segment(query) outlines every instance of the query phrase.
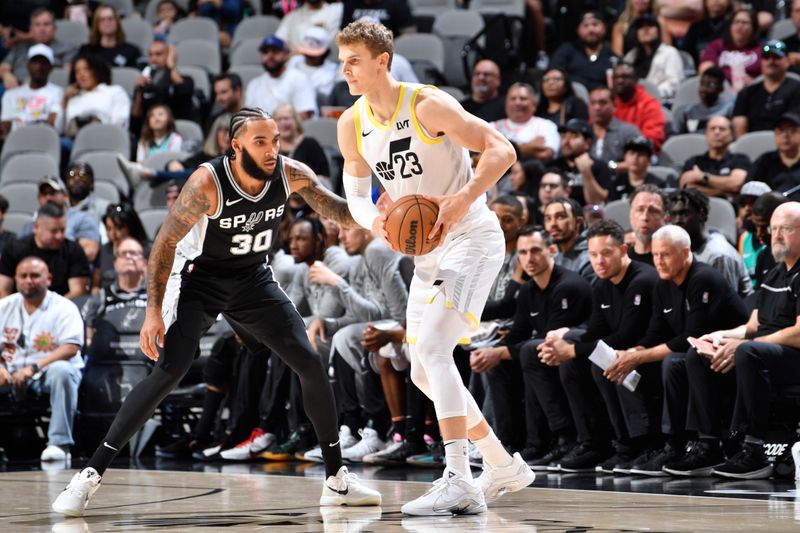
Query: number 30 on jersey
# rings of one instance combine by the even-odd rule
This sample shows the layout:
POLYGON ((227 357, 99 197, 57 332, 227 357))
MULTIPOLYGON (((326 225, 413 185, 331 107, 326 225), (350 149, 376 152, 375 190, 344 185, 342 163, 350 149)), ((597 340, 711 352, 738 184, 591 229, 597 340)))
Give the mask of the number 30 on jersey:
POLYGON ((230 248, 230 253, 234 255, 244 255, 252 252, 256 253, 265 252, 270 248, 272 241, 272 229, 267 229, 255 235, 247 233, 237 234, 232 237, 232 243, 237 246, 230 248))

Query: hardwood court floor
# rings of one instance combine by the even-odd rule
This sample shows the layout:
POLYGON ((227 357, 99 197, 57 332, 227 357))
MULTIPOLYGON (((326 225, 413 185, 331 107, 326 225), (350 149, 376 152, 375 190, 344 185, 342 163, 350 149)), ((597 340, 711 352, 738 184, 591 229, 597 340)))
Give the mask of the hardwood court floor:
POLYGON ((795 489, 765 495, 770 499, 748 499, 748 484, 732 485, 715 493, 723 496, 685 496, 593 490, 575 490, 533 487, 504 497, 484 515, 448 518, 404 518, 399 511, 401 503, 421 494, 429 484, 418 482, 369 479, 365 482, 383 492, 382 508, 319 508, 317 504, 321 488, 321 472, 306 472, 309 476, 265 475, 264 471, 243 474, 110 469, 107 473, 84 519, 66 519, 49 511, 49 503, 65 485, 75 470, 0 473, 0 531, 17 533, 40 532, 78 533, 103 531, 174 532, 201 531, 330 532, 342 533, 407 531, 439 533, 448 531, 523 532, 571 532, 652 531, 665 532, 800 531, 800 495, 795 489))

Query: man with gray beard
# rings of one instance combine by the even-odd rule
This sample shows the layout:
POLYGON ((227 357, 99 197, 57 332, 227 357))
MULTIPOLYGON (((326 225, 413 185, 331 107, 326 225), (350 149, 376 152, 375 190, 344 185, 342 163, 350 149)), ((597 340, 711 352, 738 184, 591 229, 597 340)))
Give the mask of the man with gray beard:
POLYGON ((652 235, 664 224, 665 214, 666 196, 663 190, 652 184, 645 184, 636 188, 629 199, 630 205, 629 215, 631 228, 634 236, 633 244, 628 247, 628 256, 633 260, 643 262, 653 266, 653 258, 651 250, 651 243, 652 235))

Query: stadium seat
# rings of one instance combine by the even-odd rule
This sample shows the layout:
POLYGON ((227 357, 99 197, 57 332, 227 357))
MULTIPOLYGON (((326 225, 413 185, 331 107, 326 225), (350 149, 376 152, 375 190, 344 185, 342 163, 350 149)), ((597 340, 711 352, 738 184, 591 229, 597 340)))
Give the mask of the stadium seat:
POLYGON ((525 0, 471 0, 469 4, 469 8, 483 14, 503 14, 507 16, 520 17, 525 17, 525 0))
POLYGON ((572 81, 571 84, 575 96, 584 101, 588 106, 589 102, 589 96, 588 89, 581 83, 576 81, 572 81))
POLYGON ((33 220, 33 214, 30 212, 10 211, 5 214, 3 222, 3 227, 4 231, 10 231, 18 234, 22 228, 33 220))
POLYGON ((262 65, 240 64, 242 65, 236 65, 229 68, 228 72, 237 74, 241 78, 243 90, 243 99, 246 99, 246 89, 249 82, 260 75, 264 74, 265 70, 262 65))
POLYGON ((126 41, 140 48, 144 56, 147 55, 148 49, 154 38, 152 26, 142 19, 137 17, 127 17, 122 20, 122 26, 126 37, 126 41))
POLYGON ((63 19, 58 19, 55 21, 56 25, 56 39, 62 42, 79 46, 89 43, 89 29, 88 25, 63 19))
POLYGON ((119 193, 129 198, 132 185, 128 182, 127 178, 118 165, 116 157, 117 152, 110 152, 99 151, 95 152, 89 152, 82 155, 80 161, 87 163, 91 166, 94 172, 96 184, 101 181, 113 184, 119 192, 119 193))
POLYGON ((686 134, 676 135, 669 137, 661 148, 660 157, 660 165, 673 167, 677 170, 681 170, 686 160, 693 156, 702 154, 708 149, 705 136, 699 133, 686 134))
POLYGON ((231 53, 229 58, 231 67, 243 65, 253 65, 262 67, 261 56, 259 49, 262 38, 252 38, 241 41, 231 53))
POLYGON ((60 159, 60 147, 58 135, 53 127, 43 124, 35 124, 15 128, 8 136, 2 147, 2 152, 0 152, 0 172, 8 160, 13 156, 25 153, 45 153, 57 163, 60 159))
POLYGON ((112 204, 117 204, 121 201, 120 192, 115 185, 115 184, 109 181, 101 180, 96 180, 94 186, 94 192, 97 197, 108 201, 112 204))
POLYGON ((40 207, 37 199, 38 193, 38 184, 34 182, 16 182, 5 184, 0 183, 0 195, 4 196, 9 202, 9 211, 33 213, 40 207))
POLYGON ((204 139, 202 128, 194 121, 182 119, 176 119, 175 122, 177 132, 179 133, 184 141, 198 141, 202 142, 204 139))
POLYGON ((200 39, 185 39, 176 44, 177 60, 177 65, 179 68, 185 66, 192 66, 201 68, 213 75, 221 73, 221 57, 218 42, 212 42, 200 39))
POLYGON ((127 93, 130 98, 133 99, 138 79, 143 75, 138 69, 131 67, 113 67, 111 74, 112 84, 121 86, 127 93))
POLYGON ((460 89, 456 87, 448 86, 441 86, 440 89, 446 92, 455 98, 456 100, 461 101, 465 99, 467 95, 460 89))
POLYGON ((30 182, 38 184, 42 177, 50 175, 55 176, 59 176, 59 166, 57 162, 47 155, 40 153, 34 153, 30 152, 16 155, 9 158, 3 167, 0 173, 0 183, 4 184, 16 182, 30 182))
POLYGON ((648 172, 664 180, 668 187, 676 187, 680 176, 679 171, 671 167, 661 166, 649 166, 648 172))
POLYGON ((191 155, 181 151, 168 151, 155 154, 148 157, 143 161, 141 163, 148 168, 156 170, 163 170, 168 162, 174 160, 178 160, 180 161, 185 159, 191 155))
MULTIPOLYGON (((136 13, 134 6, 133 0, 103 0, 103 4, 109 5, 115 8, 119 15, 124 19, 136 13)), ((138 14, 135 16, 138 17, 138 14)))
POLYGON ((620 224, 625 231, 630 231, 631 229, 629 214, 630 208, 629 199, 621 199, 619 200, 615 200, 608 203, 604 206, 604 215, 605 219, 614 221, 620 224))
POLYGON ((213 20, 203 17, 193 17, 178 20, 171 28, 168 35, 169 42, 173 44, 177 44, 187 40, 203 40, 218 46, 219 42, 219 28, 213 20))
POLYGON ((646 92, 660 101, 661 97, 659 93, 658 88, 655 84, 645 79, 639 79, 638 84, 645 88, 646 92))
POLYGON ((769 39, 774 39, 783 40, 796 34, 797 30, 793 22, 790 18, 785 18, 787 19, 776 21, 768 30, 769 39))
POLYGON ((267 36, 275 33, 280 23, 280 19, 274 16, 268 15, 261 15, 247 18, 238 24, 234 33, 230 49, 234 50, 242 43, 251 39, 257 39, 260 41, 267 36))
POLYGON ((207 101, 211 99, 211 84, 209 78, 209 73, 203 68, 195 66, 190 66, 179 66, 178 70, 181 75, 191 77, 194 83, 195 90, 200 90, 204 95, 207 101))
MULTIPOLYGON (((465 72, 462 54, 466 43, 484 28, 484 21, 480 14, 474 11, 460 10, 449 10, 451 11, 440 12, 436 17, 433 24, 433 33, 440 36, 445 46, 445 58, 444 75, 450 85, 464 87, 469 85, 470 73, 465 72)), ((470 67, 477 58, 473 57, 469 63, 470 67)))
POLYGON ((730 151, 736 153, 747 155, 753 163, 760 155, 767 152, 776 150, 775 139, 775 133, 771 130, 761 131, 750 132, 745 134, 731 144, 730 151))
MULTIPOLYGON (((154 24, 158 22, 158 5, 161 0, 149 0, 145 9, 145 13, 144 18, 148 23, 154 24)), ((185 12, 188 11, 189 4, 189 0, 175 0, 177 5, 185 12)))
POLYGON ((152 208, 139 210, 138 213, 140 219, 148 236, 151 240, 155 239, 156 233, 163 223, 168 211, 166 207, 161 208, 152 208))
POLYGON ((708 227, 720 231, 732 245, 736 245, 737 239, 736 214, 731 202, 724 198, 712 197, 710 199, 708 218, 706 223, 708 227))
POLYGON ((453 10, 456 8, 456 4, 455 0, 409 0, 408 3, 412 13, 415 16, 427 16, 436 17, 440 14, 446 11, 453 10))
MULTIPOLYGON (((694 104, 700 103, 698 92, 700 76, 694 76, 684 79, 678 86, 673 102, 672 108, 674 112, 683 107, 694 104)), ((731 93, 730 86, 726 80, 720 98, 731 98, 731 93)))
POLYGON ((695 76, 697 73, 696 67, 694 59, 690 53, 684 50, 678 50, 682 61, 683 67, 684 78, 695 76))
POLYGON ((78 159, 85 153, 96 151, 110 151, 120 153, 129 158, 130 153, 131 143, 129 134, 127 130, 117 125, 93 123, 85 126, 79 130, 74 142, 71 155, 72 160, 78 159))
POLYGON ((50 73, 48 81, 64 89, 68 87, 69 83, 70 71, 62 68, 54 68, 50 73))
POLYGON ((395 39, 395 51, 408 59, 422 83, 436 83, 437 77, 445 74, 445 48, 441 38, 437 35, 416 33, 403 35, 395 39), (436 72, 431 72, 431 67, 436 72))
POLYGON ((148 182, 141 182, 135 188, 133 195, 133 203, 136 210, 140 211, 153 208, 166 208, 166 190, 168 183, 162 183, 154 185, 148 182))

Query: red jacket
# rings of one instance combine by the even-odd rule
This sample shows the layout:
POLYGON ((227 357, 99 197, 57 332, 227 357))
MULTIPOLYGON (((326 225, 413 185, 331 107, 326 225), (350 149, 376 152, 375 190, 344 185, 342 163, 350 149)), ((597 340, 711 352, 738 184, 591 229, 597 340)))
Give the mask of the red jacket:
POLYGON ((617 119, 631 123, 638 127, 644 136, 653 142, 656 154, 665 140, 665 117, 659 100, 647 93, 643 86, 637 85, 635 95, 629 102, 624 102, 618 97, 614 98, 616 109, 614 115, 617 119))

